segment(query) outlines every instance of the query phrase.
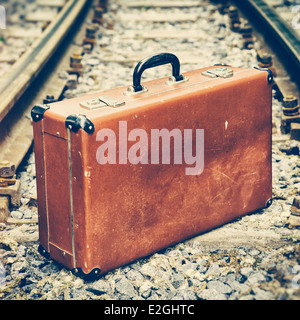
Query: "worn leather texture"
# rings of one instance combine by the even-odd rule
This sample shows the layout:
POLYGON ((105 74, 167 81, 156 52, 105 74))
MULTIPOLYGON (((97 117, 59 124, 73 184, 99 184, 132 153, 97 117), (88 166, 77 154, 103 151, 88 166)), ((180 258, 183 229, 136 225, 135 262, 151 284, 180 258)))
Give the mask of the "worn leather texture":
MULTIPOLYGON (((238 217, 265 207, 266 203, 272 196, 271 139, 271 86, 267 80, 267 72, 258 70, 233 68, 234 76, 230 78, 209 78, 201 74, 206 68, 185 73, 189 81, 180 84, 168 85, 165 78, 142 83, 149 91, 133 96, 124 95, 127 87, 119 88, 51 104, 41 121, 34 123, 34 129, 37 175, 40 243, 49 252, 51 257, 71 269, 80 267, 86 274, 98 267, 102 273, 219 226, 238 217), (97 141, 97 133, 104 128, 112 129, 116 135, 116 160, 119 156, 119 121, 126 121, 128 133, 136 128, 143 129, 151 138, 151 129, 193 129, 204 129, 204 169, 200 175, 187 175, 185 169, 193 165, 174 164, 174 144, 171 138, 170 164, 151 164, 151 143, 148 144, 148 164, 109 164, 99 164, 96 157, 97 151, 102 142, 97 141), (71 114, 84 114, 95 126, 95 132, 90 134, 81 129, 76 133, 71 131, 69 145, 65 118, 71 114), (108 107, 92 110, 81 108, 80 101, 104 96, 124 101, 125 105, 116 108, 108 107), (70 168, 72 178, 70 190, 70 168)), ((137 141, 128 141, 127 150, 137 141)))

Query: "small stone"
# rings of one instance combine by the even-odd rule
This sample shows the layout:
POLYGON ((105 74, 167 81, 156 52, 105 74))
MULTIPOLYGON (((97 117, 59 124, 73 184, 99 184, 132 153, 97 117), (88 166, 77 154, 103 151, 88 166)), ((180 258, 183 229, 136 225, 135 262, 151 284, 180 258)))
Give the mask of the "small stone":
POLYGON ((30 210, 26 210, 24 213, 23 218, 26 219, 31 219, 32 218, 32 214, 30 210))
POLYGON ((61 267, 55 263, 54 262, 50 262, 52 263, 47 264, 41 268, 41 271, 46 275, 50 275, 55 272, 58 272, 59 271, 61 267))
POLYGON ((181 290, 179 291, 181 295, 183 300, 195 300, 197 299, 196 294, 192 291, 194 290, 185 289, 183 290, 181 290))
POLYGON ((181 274, 175 274, 173 277, 172 281, 171 282, 174 288, 177 289, 184 284, 184 276, 181 274))
POLYGON ((68 72, 64 70, 60 72, 59 72, 58 76, 60 77, 58 78, 64 79, 68 79, 69 74, 68 73, 68 72))
POLYGON ((53 289, 53 285, 50 283, 46 283, 43 288, 43 292, 47 293, 51 291, 53 289))
POLYGON ((130 269, 126 274, 127 279, 131 281, 142 282, 144 281, 144 277, 142 275, 139 271, 136 271, 132 269, 130 269))
POLYGON ((94 79, 90 78, 88 78, 87 81, 87 85, 92 86, 96 83, 95 82, 94 79))
POLYGON ((26 247, 24 245, 20 245, 17 250, 17 257, 24 257, 26 254, 26 247))
POLYGON ((31 263, 31 267, 36 268, 40 268, 45 265, 45 262, 40 260, 32 260, 31 263))
POLYGON ((191 271, 196 270, 197 266, 197 264, 195 263, 188 262, 182 266, 182 272, 185 273, 189 271, 191 271))
POLYGON ((86 290, 91 292, 99 296, 106 293, 109 294, 111 290, 110 284, 106 281, 101 279, 95 282, 90 286, 86 289, 86 290))
POLYGON ((28 263, 25 261, 18 261, 12 264, 11 273, 21 273, 25 272, 28 266, 28 263))
POLYGON ((86 61, 87 64, 91 66, 95 66, 99 64, 100 62, 98 58, 94 57, 89 59, 86 61))
POLYGON ((131 298, 137 295, 136 291, 133 286, 127 279, 123 278, 115 284, 115 290, 121 294, 129 296, 131 298))
POLYGON ((244 256, 246 255, 246 253, 244 249, 239 249, 238 254, 244 256))
POLYGON ((247 287, 248 286, 235 280, 231 281, 228 281, 227 283, 231 288, 234 291, 238 292, 238 293, 246 289, 247 287))
POLYGON ((250 274, 254 272, 254 270, 250 267, 244 267, 240 269, 240 273, 244 276, 248 278, 250 274))
POLYGON ((289 228, 296 228, 300 227, 300 216, 293 215, 291 214, 288 219, 289 228))
POLYGON ((11 217, 15 219, 22 219, 23 217, 23 213, 19 211, 12 211, 11 213, 11 217))
POLYGON ((263 290, 257 287, 255 287, 251 290, 253 291, 255 300, 270 300, 274 298, 274 294, 271 292, 263 290))
POLYGON ((151 289, 149 289, 145 291, 140 295, 145 299, 146 299, 150 297, 151 293, 151 289))
POLYGON ((21 205, 26 205, 30 200, 31 199, 25 198, 21 198, 21 205))
POLYGON ((203 289, 205 290, 198 291, 196 294, 197 297, 201 300, 227 300, 227 298, 225 294, 217 292, 215 289, 203 289))
POLYGON ((229 294, 233 291, 232 290, 230 286, 226 284, 221 281, 217 280, 212 280, 214 281, 209 281, 207 284, 207 289, 214 289, 219 293, 225 294, 229 294))
POLYGON ((153 267, 150 263, 146 263, 148 264, 144 264, 140 270, 141 274, 145 275, 143 276, 155 277, 156 273, 157 273, 157 269, 154 265, 153 267))
POLYGON ((260 272, 256 272, 251 274, 250 275, 248 278, 247 282, 251 283, 249 284, 254 284, 266 281, 266 279, 264 275, 260 272))
POLYGON ((260 251, 256 249, 253 249, 249 251, 249 253, 251 256, 255 256, 260 254, 260 251))
POLYGON ((201 258, 198 258, 196 262, 197 262, 198 265, 197 270, 198 272, 202 273, 206 272, 208 268, 206 267, 207 261, 201 258))
POLYGON ((252 295, 247 295, 240 297, 239 300, 254 300, 254 296, 252 295))
POLYGON ((216 263, 212 263, 208 269, 206 273, 206 274, 211 275, 219 275, 220 273, 220 269, 218 263, 214 262, 216 263))

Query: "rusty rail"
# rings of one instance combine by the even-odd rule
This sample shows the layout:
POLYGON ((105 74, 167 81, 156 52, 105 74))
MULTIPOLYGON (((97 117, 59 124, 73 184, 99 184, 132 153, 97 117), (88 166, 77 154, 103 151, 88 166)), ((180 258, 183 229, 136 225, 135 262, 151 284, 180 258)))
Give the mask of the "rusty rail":
POLYGON ((82 11, 92 1, 78 0, 68 0, 65 5, 58 14, 54 21, 52 21, 44 31, 41 38, 36 40, 32 45, 11 68, 10 72, 5 75, 0 83, 0 160, 7 160, 13 162, 18 167, 31 145, 33 140, 31 123, 27 115, 32 106, 22 106, 22 98, 32 83, 36 79, 52 56, 57 50, 68 33, 68 31, 72 26, 82 11))
POLYGON ((249 19, 256 23, 254 24, 260 26, 259 31, 263 33, 265 36, 266 41, 270 42, 270 44, 281 59, 289 72, 300 88, 300 37, 277 13, 274 9, 269 6, 264 0, 245 0, 239 1, 235 0, 236 6, 242 10, 249 19))

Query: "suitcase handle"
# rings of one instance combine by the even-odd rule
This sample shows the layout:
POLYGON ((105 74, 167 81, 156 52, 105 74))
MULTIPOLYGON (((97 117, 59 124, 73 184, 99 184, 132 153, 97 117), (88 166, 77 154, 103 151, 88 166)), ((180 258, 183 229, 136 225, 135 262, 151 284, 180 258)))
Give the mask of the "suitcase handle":
POLYGON ((130 90, 132 94, 140 92, 145 92, 146 90, 141 84, 141 77, 143 72, 147 69, 166 64, 170 63, 172 66, 172 70, 173 82, 186 81, 185 77, 180 74, 180 63, 178 58, 174 54, 168 53, 159 53, 161 54, 156 54, 146 58, 140 61, 136 66, 133 73, 133 86, 127 89, 130 93, 130 90))

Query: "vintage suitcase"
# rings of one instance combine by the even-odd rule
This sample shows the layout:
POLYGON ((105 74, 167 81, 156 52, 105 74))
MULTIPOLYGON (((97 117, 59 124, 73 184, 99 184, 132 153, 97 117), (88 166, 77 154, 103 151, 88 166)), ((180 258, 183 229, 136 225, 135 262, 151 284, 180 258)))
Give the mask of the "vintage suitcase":
POLYGON ((271 176, 271 93, 272 73, 267 69, 248 69, 217 65, 181 74, 179 60, 174 54, 162 53, 143 60, 136 66, 133 76, 133 86, 123 87, 46 105, 37 105, 32 110, 36 163, 40 251, 79 274, 102 274, 112 269, 223 224, 245 214, 265 207, 270 204, 272 195, 271 176), (171 63, 173 76, 144 82, 141 86, 141 76, 145 69, 171 63))

